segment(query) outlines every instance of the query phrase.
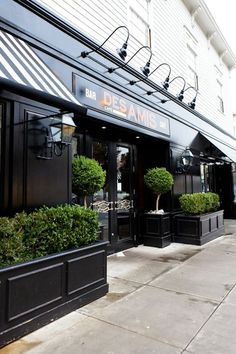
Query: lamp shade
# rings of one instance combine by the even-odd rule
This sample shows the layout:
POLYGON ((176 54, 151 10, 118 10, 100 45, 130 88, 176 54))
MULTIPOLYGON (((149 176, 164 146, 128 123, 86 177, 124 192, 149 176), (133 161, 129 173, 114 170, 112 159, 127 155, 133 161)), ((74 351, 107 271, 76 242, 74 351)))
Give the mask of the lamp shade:
POLYGON ((76 126, 71 116, 66 114, 62 115, 61 119, 59 118, 54 119, 52 123, 48 126, 50 126, 51 136, 52 142, 56 143, 60 143, 66 145, 71 144, 73 134, 75 130, 76 126))
POLYGON ((181 155, 181 160, 182 164, 184 167, 188 167, 192 166, 194 156, 193 155, 189 147, 186 147, 186 148, 181 155))

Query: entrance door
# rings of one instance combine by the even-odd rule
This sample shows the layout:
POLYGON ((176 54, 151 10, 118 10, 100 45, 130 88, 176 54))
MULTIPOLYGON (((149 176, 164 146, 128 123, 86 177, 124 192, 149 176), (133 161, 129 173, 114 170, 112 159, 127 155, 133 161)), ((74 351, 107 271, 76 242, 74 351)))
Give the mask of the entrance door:
POLYGON ((118 251, 130 247, 134 245, 134 171, 134 146, 127 144, 111 142, 107 143, 99 141, 93 141, 93 156, 102 166, 106 173, 106 182, 104 188, 97 193, 94 197, 93 204, 93 208, 99 212, 100 220, 103 226, 102 238, 110 242, 110 252, 118 251))

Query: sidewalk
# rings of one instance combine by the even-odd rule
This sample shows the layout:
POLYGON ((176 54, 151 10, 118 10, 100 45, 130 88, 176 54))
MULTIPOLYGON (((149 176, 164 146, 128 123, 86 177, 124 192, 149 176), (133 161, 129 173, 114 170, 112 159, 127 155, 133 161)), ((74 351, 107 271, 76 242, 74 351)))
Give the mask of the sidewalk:
POLYGON ((140 246, 108 257, 108 280, 110 287, 110 291, 108 295, 32 333, 0 350, 0 354, 141 354, 149 354, 153 353, 162 354, 236 354, 236 220, 225 220, 226 235, 215 240, 202 247, 173 243, 169 247, 162 249, 140 246))

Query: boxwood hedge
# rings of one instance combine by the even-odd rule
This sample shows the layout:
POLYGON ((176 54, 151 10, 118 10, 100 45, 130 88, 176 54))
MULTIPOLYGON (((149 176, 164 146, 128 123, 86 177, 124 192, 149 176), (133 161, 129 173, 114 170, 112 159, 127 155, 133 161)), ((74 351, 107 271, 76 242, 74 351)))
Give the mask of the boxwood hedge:
POLYGON ((185 214, 193 215, 202 214, 210 212, 215 211, 219 208, 220 204, 219 199, 219 195, 215 193, 209 192, 207 193, 200 193, 186 194, 182 194, 179 199, 181 209, 183 210, 185 214))
POLYGON ((27 214, 24 212, 16 214, 13 218, 4 217, 0 218, 0 266, 4 266, 33 259, 37 257, 43 256, 92 243, 97 239, 98 225, 98 217, 95 211, 76 205, 66 205, 55 207, 43 207, 31 213, 27 214))

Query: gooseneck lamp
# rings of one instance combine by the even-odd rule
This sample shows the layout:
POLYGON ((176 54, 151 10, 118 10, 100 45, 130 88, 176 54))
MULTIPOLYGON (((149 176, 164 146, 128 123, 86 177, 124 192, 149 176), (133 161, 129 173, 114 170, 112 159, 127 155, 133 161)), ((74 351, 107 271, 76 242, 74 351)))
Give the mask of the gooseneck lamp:
MULTIPOLYGON (((186 83, 185 79, 181 76, 178 76, 174 77, 169 83, 169 80, 167 76, 167 80, 168 79, 167 81, 166 79, 163 85, 163 89, 168 90, 170 84, 177 79, 182 79, 184 83, 183 87, 179 94, 178 93, 177 98, 181 101, 182 101, 184 96, 183 96, 186 84, 186 83)), ((156 92, 159 92, 159 90, 154 90, 156 91, 149 91, 145 94, 150 95, 151 95, 156 92)), ((167 100, 162 100, 165 101, 167 100)), ((161 102, 164 103, 166 102, 161 102)))
POLYGON ((195 91, 196 93, 194 97, 191 102, 188 103, 188 106, 193 109, 195 109, 197 94, 198 96, 199 92, 195 87, 191 86, 189 86, 186 90, 185 88, 184 94, 187 90, 191 89, 195 91))
POLYGON ((127 66, 130 61, 143 49, 145 49, 149 50, 150 54, 150 56, 147 63, 146 62, 145 66, 141 68, 142 73, 146 76, 148 76, 150 72, 150 69, 149 69, 152 56, 152 52, 150 47, 148 46, 143 46, 139 48, 133 55, 124 65, 116 67, 117 68, 108 68, 108 72, 111 73, 119 69, 122 69, 127 66))
POLYGON ((164 82, 164 84, 169 82, 171 72, 171 68, 169 64, 167 63, 162 63, 156 67, 146 78, 134 81, 129 81, 130 85, 134 85, 139 82, 144 82, 148 78, 157 70, 161 67, 163 66, 167 66, 169 69, 168 75, 167 76, 164 82))
POLYGON ((126 29, 127 33, 127 37, 124 43, 120 49, 117 49, 117 52, 121 59, 124 61, 127 55, 127 48, 129 37, 130 34, 128 29, 126 26, 122 25, 122 26, 117 27, 106 39, 99 47, 94 50, 88 51, 82 51, 80 57, 85 58, 90 54, 94 52, 95 53, 99 51, 99 49, 103 47, 103 46, 110 38, 116 31, 123 28, 126 29))

